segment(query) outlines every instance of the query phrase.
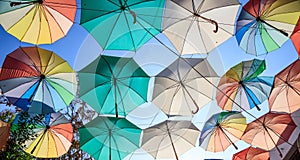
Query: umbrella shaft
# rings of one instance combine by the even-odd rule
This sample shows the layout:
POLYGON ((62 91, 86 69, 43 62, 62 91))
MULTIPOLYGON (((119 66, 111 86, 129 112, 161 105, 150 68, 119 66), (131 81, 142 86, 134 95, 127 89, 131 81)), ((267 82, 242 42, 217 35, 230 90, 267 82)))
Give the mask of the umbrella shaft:
POLYGON ((42 0, 38 0, 36 1, 32 1, 18 2, 11 2, 10 5, 12 7, 23 4, 36 4, 37 3, 41 4, 44 2, 42 0))
POLYGON ((287 33, 282 30, 277 28, 272 25, 261 19, 260 20, 260 21, 273 28, 278 31, 282 34, 288 37, 288 33, 287 33))

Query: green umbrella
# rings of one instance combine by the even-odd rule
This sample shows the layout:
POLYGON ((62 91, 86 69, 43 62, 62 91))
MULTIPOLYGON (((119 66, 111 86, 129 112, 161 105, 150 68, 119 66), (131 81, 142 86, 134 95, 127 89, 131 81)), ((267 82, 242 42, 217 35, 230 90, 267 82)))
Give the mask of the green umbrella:
POLYGON ((150 78, 138 65, 132 58, 122 58, 107 56, 100 56, 90 64, 84 68, 79 72, 80 92, 80 98, 86 102, 95 109, 98 113, 103 114, 115 114, 117 118, 119 115, 126 116, 127 114, 138 106, 147 101, 148 83, 150 78))
POLYGON ((97 160, 118 160, 122 159, 129 154, 137 149, 138 149, 140 139, 141 129, 140 129, 125 119, 120 119, 112 117, 98 117, 79 129, 80 137, 80 148, 88 153, 97 160))
POLYGON ((160 33, 164 3, 164 0, 103 0, 99 1, 85 0, 81 0, 81 19, 80 23, 98 42, 104 49, 115 50, 128 50, 135 51, 149 40, 154 36, 160 33))

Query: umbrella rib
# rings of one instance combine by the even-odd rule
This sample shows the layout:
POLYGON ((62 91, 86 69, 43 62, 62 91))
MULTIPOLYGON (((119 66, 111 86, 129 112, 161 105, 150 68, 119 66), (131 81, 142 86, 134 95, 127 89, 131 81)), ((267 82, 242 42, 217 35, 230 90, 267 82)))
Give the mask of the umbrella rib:
POLYGON ((132 90, 142 98, 144 99, 140 93, 134 89, 130 87, 130 86, 126 84, 121 81, 118 81, 121 83, 125 86, 131 89, 132 90))
POLYGON ((35 150, 36 150, 38 145, 41 141, 43 138, 44 140, 44 137, 47 131, 47 130, 46 128, 42 134, 41 138, 39 139, 37 143, 30 152, 32 154, 33 154, 35 150))
MULTIPOLYGON (((24 55, 30 59, 32 64, 30 66, 34 67, 35 70, 40 74, 41 74, 41 69, 40 71, 37 67, 43 66, 41 64, 41 60, 39 54, 38 57, 39 58, 38 61, 40 64, 40 66, 36 66, 38 65, 34 64, 34 61, 31 56, 28 55, 31 53, 26 52, 24 48, 20 47, 20 48, 24 54, 22 55, 24 55)), ((35 48, 35 52, 38 53, 39 53, 39 50, 36 46, 35 48)))
MULTIPOLYGON (((185 8, 185 7, 180 5, 175 2, 173 1, 175 0, 170 0, 177 5, 178 6, 179 6, 185 10, 193 14, 194 13, 187 8, 185 8)), ((193 0, 192 1, 193 3, 193 0)))
MULTIPOLYGON (((60 24, 55 17, 56 16, 53 16, 51 12, 45 7, 45 10, 47 10, 49 14, 53 19, 53 21, 54 19, 56 23, 59 24, 60 24)), ((64 37, 66 35, 63 30, 61 26, 62 25, 57 25, 62 33, 64 34, 64 37)), ((46 16, 45 17, 47 20, 48 22, 48 18, 46 18, 46 16)))
POLYGON ((234 143, 225 132, 221 126, 219 126, 219 127, 222 132, 226 137, 229 142, 234 146, 237 151, 238 149, 238 148, 234 143))
MULTIPOLYGON (((296 88, 290 84, 286 81, 282 80, 284 79, 279 78, 279 76, 276 77, 288 86, 288 87, 295 91, 298 96, 300 96, 300 92, 299 94, 300 90, 296 88)), ((287 97, 288 97, 288 96, 287 95, 287 97)))
MULTIPOLYGON (((270 138, 275 146, 280 155, 281 158, 282 156, 282 154, 280 150, 272 137, 267 128, 267 125, 266 127, 263 123, 263 126, 267 133, 270 138)), ((273 130, 271 131, 275 133, 273 130)), ((271 129, 272 128, 270 128, 270 129, 271 129)), ((277 135, 277 134, 276 133, 276 135, 277 135)), ((281 136, 280 135, 280 137, 281 137, 281 136)), ((269 128, 269 127, 268 127, 268 128, 269 128)))
POLYGON ((106 48, 111 37, 114 30, 119 19, 121 15, 121 12, 120 12, 117 17, 117 18, 114 23, 112 27, 108 37, 107 38, 107 39, 104 44, 103 48, 105 49, 106 48))

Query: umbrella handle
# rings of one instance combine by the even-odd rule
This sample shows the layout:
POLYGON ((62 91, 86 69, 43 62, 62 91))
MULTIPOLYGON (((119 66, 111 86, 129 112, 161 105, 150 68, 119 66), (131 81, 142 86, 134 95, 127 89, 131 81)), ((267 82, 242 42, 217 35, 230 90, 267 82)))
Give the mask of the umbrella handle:
POLYGON ((129 10, 130 14, 132 15, 134 19, 133 24, 136 24, 136 13, 133 11, 129 10))
POLYGON ((213 24, 215 25, 216 29, 212 31, 215 33, 219 32, 218 31, 218 23, 215 21, 210 19, 209 21, 213 24))

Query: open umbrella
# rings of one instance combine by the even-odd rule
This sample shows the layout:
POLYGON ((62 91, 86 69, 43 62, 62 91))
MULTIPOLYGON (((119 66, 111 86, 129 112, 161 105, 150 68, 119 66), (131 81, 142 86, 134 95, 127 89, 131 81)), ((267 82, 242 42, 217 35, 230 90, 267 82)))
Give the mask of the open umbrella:
POLYGON ((270 158, 270 156, 269 151, 264 150, 259 148, 258 148, 251 147, 247 148, 239 152, 234 154, 232 158, 232 160, 269 160, 270 158))
MULTIPOLYGON (((33 155, 34 157, 43 158, 57 158, 66 153, 69 149, 72 144, 73 136, 73 131, 72 124, 61 113, 57 112, 57 113, 48 114, 44 115, 43 119, 41 121, 37 120, 38 121, 30 121, 36 123, 34 126, 36 127, 31 130, 33 131, 31 136, 32 138, 27 139, 22 147, 23 150, 29 154, 33 155)), ((27 119, 20 118, 20 116, 16 116, 14 123, 16 131, 18 128, 18 123, 23 121, 24 122, 29 122, 29 119, 35 116, 35 114, 31 114, 27 119)))
POLYGON ((76 0, 61 1, 59 0, 13 0, 11 1, 0 1, 0 23, 4 28, 7 32, 11 34, 23 42, 27 42, 35 44, 50 44, 65 36, 73 24, 75 16, 76 10, 76 0))
POLYGON ((138 148, 140 140, 141 129, 140 129, 125 119, 121 118, 107 117, 101 117, 99 116, 79 129, 80 137, 80 148, 91 155, 94 159, 99 160, 120 160, 138 148))
POLYGON ((211 0, 207 1, 203 0, 167 0, 165 7, 163 25, 163 32, 173 44, 177 51, 183 54, 193 54, 202 53, 206 54, 215 48, 228 39, 233 36, 234 32, 235 17, 236 17, 240 4, 238 0, 223 0, 225 1, 211 0))
POLYGON ((295 26, 300 15, 300 4, 299 0, 249 0, 246 5, 244 5, 242 10, 237 21, 237 27, 236 38, 239 46, 249 54, 258 55, 266 54, 279 48, 287 41, 293 30, 295 26))
POLYGON ((233 143, 239 140, 243 134, 245 129, 246 129, 246 119, 242 114, 238 112, 233 111, 231 112, 223 112, 212 115, 206 122, 201 132, 200 138, 199 141, 199 145, 203 148, 208 151, 214 152, 218 152, 225 151, 231 144, 236 148, 234 149, 238 149, 236 145, 233 143))
POLYGON ((141 147, 150 154, 156 159, 169 158, 167 159, 175 158, 178 160, 180 155, 184 154, 185 152, 194 147, 195 147, 197 139, 199 135, 199 130, 189 121, 174 121, 168 120, 166 121, 151 127, 143 130, 143 134, 141 147))
POLYGON ((192 115, 198 112, 198 110, 212 100, 215 88, 218 78, 218 76, 207 60, 208 59, 194 58, 195 59, 189 58, 183 59, 179 58, 164 70, 155 77, 154 87, 153 92, 153 103, 159 107, 168 115, 192 115))
POLYGON ((93 37, 98 41, 102 48, 109 50, 128 50, 135 51, 149 40, 154 36, 160 33, 161 29, 162 16, 164 4, 164 0, 153 0, 149 1, 145 0, 121 0, 117 1, 103 0, 99 1, 83 0, 81 3, 81 18, 80 23, 86 30, 90 32, 93 37))
POLYGON ((80 92, 80 98, 92 107, 100 114, 115 114, 117 118, 119 114, 120 115, 124 116, 134 109, 138 106, 147 101, 148 83, 150 78, 138 65, 132 58, 123 58, 107 56, 99 56, 99 57, 79 72, 80 92))
POLYGON ((11 125, 8 123, 4 122, 0 120, 0 150, 1 152, 4 148, 5 149, 7 141, 9 138, 11 125))
POLYGON ((244 134, 242 137, 242 140, 253 146, 258 147, 262 149, 268 150, 268 151, 274 148, 276 148, 282 158, 282 154, 278 146, 279 145, 285 142, 288 142, 288 140, 290 136, 293 132, 296 127, 296 126, 291 117, 290 114, 285 114, 269 113, 265 115, 248 124, 244 134))
POLYGON ((37 113, 51 113, 59 110, 69 105, 75 96, 77 88, 76 74, 67 62, 54 53, 37 47, 25 47, 23 48, 18 48, 7 56, 3 64, 0 74, 0 88, 11 104, 21 108, 26 111, 37 113))
POLYGON ((257 77, 266 69, 265 61, 263 60, 253 59, 255 60, 244 61, 236 65, 226 72, 222 77, 218 85, 219 90, 217 90, 217 94, 216 98, 219 106, 223 109, 228 110, 236 110, 238 111, 251 109, 255 107, 260 111, 259 104, 268 99, 273 82, 273 78, 269 77, 257 77))
POLYGON ((298 59, 291 64, 275 76, 274 85, 269 98, 269 107, 271 111, 276 112, 281 112, 292 113, 300 109, 300 103, 298 99, 300 98, 300 60, 298 59))
POLYGON ((299 57, 300 55, 300 17, 299 17, 296 27, 295 27, 293 32, 291 36, 291 39, 296 49, 296 52, 297 50, 299 57))

